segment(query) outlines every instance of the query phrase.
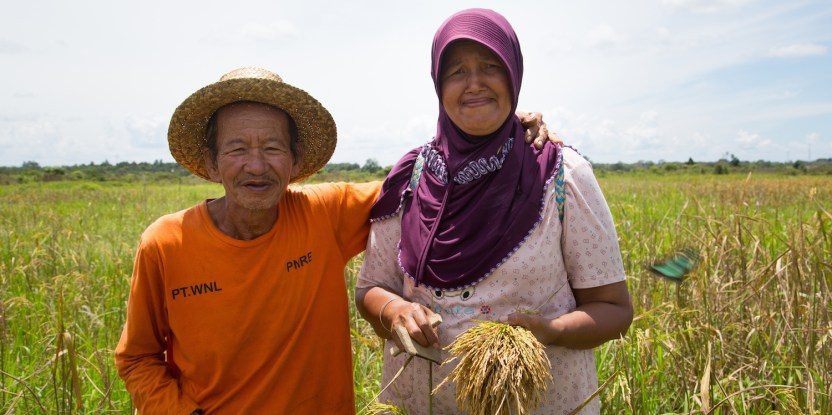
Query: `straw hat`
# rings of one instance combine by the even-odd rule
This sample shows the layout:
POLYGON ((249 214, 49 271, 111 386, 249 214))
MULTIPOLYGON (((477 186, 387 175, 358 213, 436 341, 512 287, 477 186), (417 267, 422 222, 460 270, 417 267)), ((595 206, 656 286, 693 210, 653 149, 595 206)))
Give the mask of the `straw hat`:
POLYGON ((276 74, 264 69, 249 67, 244 67, 232 71, 222 76, 219 81, 202 88, 191 95, 178 106, 171 119, 168 132, 169 148, 176 161, 192 173, 210 180, 203 159, 203 149, 206 145, 206 131, 209 120, 218 109, 228 104, 240 101, 250 101, 268 104, 284 110, 295 122, 298 130, 298 147, 302 163, 299 173, 290 179, 291 183, 301 181, 323 167, 333 154, 337 142, 336 126, 332 117, 320 102, 304 91, 286 83, 276 74))

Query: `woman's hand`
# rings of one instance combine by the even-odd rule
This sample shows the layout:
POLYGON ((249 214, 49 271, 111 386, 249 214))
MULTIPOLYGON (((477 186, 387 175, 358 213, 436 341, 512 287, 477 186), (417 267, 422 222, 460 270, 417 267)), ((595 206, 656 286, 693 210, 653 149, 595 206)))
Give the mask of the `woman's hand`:
POLYGON ((542 149, 546 140, 559 144, 563 144, 563 142, 553 131, 549 131, 543 119, 542 113, 536 112, 528 112, 518 111, 516 114, 526 130, 524 139, 527 144, 534 142, 535 148, 542 149))
POLYGON ((556 345, 576 349, 585 349, 592 348, 622 336, 628 329, 633 317, 633 311, 626 283, 623 281, 615 283, 586 289, 572 289, 577 305, 576 309, 551 320, 534 314, 520 313, 513 313, 507 316, 506 323, 524 327, 530 330, 540 342, 546 345, 556 345))
POLYGON ((431 326, 429 318, 434 313, 424 306, 420 304, 408 301, 400 296, 381 287, 356 289, 356 307, 359 312, 373 327, 378 336, 387 339, 392 339, 401 350, 405 350, 397 336, 391 335, 397 326, 403 326, 411 337, 422 346, 432 346, 439 347, 439 343, 437 329, 431 326))
MULTIPOLYGON (((381 315, 381 322, 390 322, 384 324, 391 332, 395 332, 398 326, 403 326, 411 338, 423 346, 430 346, 439 347, 439 343, 437 329, 431 326, 429 316, 435 314, 423 305, 402 299, 397 299, 389 304, 381 315)), ((401 351, 405 349, 398 336, 393 335, 392 338, 401 351)))
POLYGON ((552 324, 555 321, 543 317, 537 314, 531 314, 523 312, 516 312, 507 316, 505 322, 511 325, 523 327, 529 330, 539 342, 545 345, 555 344, 558 337, 558 328, 552 324))

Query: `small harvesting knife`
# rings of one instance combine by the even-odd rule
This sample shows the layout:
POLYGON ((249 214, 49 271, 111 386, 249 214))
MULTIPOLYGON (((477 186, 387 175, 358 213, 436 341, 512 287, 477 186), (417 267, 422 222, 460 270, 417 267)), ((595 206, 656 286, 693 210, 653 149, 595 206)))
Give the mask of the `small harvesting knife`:
MULTIPOLYGON (((440 350, 435 348, 422 346, 418 343, 413 341, 406 329, 402 326, 397 326, 393 332, 399 339, 403 345, 404 351, 411 355, 417 356, 438 364, 442 364, 441 354, 440 350)), ((432 314, 428 320, 432 328, 433 327, 437 327, 442 321, 440 314, 432 314)), ((391 347, 390 352, 392 356, 398 356, 402 351, 395 345, 391 347)))

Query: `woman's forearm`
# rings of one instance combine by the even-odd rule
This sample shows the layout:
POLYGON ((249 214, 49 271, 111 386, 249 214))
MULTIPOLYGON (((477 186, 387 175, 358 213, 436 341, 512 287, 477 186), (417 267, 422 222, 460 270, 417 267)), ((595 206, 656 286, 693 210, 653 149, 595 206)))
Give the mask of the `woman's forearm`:
POLYGON ((625 282, 618 283, 587 289, 573 289, 577 305, 576 309, 554 319, 545 318, 538 315, 519 313, 514 313, 508 316, 507 323, 522 326, 530 330, 541 343, 576 349, 592 348, 620 337, 625 334, 632 320, 633 314, 632 306, 625 282))
POLYGON ((438 345, 438 334, 435 328, 431 325, 429 317, 432 313, 427 307, 410 301, 381 287, 373 287, 369 289, 356 290, 356 305, 359 312, 371 325, 379 337, 387 339, 393 339, 401 349, 400 341, 392 336, 392 331, 398 326, 402 326, 411 338, 423 346, 438 345))
POLYGON ((385 339, 389 339, 392 337, 389 325, 382 323, 381 311, 387 311, 391 303, 401 299, 401 297, 381 287, 371 287, 373 288, 356 289, 356 295, 355 302, 357 310, 364 319, 369 322, 378 336, 385 339))
POLYGON ((575 349, 584 349, 593 348, 611 340, 617 339, 625 334, 632 320, 632 311, 631 307, 607 303, 596 302, 583 305, 568 313, 549 321, 549 339, 544 343, 575 349))

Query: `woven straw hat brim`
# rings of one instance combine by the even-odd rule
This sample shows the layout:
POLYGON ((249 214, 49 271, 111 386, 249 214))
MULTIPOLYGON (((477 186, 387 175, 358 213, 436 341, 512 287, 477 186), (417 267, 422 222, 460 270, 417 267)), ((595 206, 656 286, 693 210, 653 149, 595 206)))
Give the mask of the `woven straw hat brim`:
POLYGON ((176 161, 194 174, 210 180, 203 158, 203 149, 206 144, 206 135, 207 125, 212 115, 221 107, 238 101, 252 101, 272 105, 283 110, 295 121, 298 131, 298 147, 302 163, 299 173, 290 179, 291 183, 300 181, 313 174, 325 165, 331 157, 336 146, 337 136, 336 125, 331 115, 321 103, 304 91, 288 84, 269 79, 253 78, 237 78, 217 82, 202 88, 191 95, 178 106, 171 119, 168 132, 168 138, 170 151, 176 161))

